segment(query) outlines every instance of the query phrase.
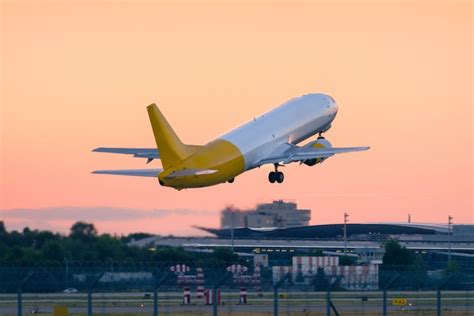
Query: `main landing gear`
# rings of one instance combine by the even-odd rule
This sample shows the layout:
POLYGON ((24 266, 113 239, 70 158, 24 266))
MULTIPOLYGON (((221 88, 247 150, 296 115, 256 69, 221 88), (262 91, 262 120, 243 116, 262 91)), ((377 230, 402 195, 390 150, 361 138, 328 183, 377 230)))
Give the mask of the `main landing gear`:
POLYGON ((268 178, 270 183, 276 183, 274 182, 281 183, 284 181, 284 175, 282 172, 278 171, 279 164, 274 164, 275 168, 275 171, 270 172, 268 178))

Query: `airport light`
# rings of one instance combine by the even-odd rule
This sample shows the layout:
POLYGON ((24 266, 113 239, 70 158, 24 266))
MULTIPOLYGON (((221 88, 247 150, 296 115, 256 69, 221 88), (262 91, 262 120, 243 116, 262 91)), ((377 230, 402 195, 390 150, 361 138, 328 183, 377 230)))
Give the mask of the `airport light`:
POLYGON ((234 252, 234 220, 235 216, 234 215, 234 209, 232 209, 231 212, 231 248, 233 254, 234 252))
POLYGON ((453 221, 453 217, 449 215, 448 218, 448 265, 451 261, 451 232, 453 221))
POLYGON ((348 220, 349 214, 345 213, 344 214, 344 255, 346 255, 347 251, 347 225, 346 227, 348 220))

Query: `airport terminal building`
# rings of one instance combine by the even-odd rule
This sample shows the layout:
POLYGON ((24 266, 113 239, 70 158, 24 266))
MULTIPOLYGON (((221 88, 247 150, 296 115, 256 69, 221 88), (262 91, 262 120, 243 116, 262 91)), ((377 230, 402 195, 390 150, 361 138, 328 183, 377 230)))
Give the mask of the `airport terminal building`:
POLYGON ((288 266, 294 256, 307 256, 316 252, 322 252, 326 255, 339 256, 346 254, 356 257, 359 263, 372 264, 381 264, 384 252, 384 244, 387 240, 394 239, 413 253, 421 253, 429 258, 433 269, 445 267, 449 256, 456 259, 460 268, 474 271, 474 225, 453 225, 450 229, 448 225, 413 223, 348 223, 309 225, 311 211, 298 209, 296 203, 278 200, 271 203, 258 205, 255 210, 245 211, 226 209, 221 212, 221 228, 195 227, 210 234, 210 237, 163 237, 155 236, 131 242, 131 245, 153 248, 159 246, 183 247, 188 250, 205 252, 212 251, 217 247, 232 247, 239 255, 253 258, 254 262, 270 266, 288 266), (344 228, 348 237, 344 238, 344 228))
POLYGON ((255 228, 276 227, 281 228, 305 226, 309 225, 309 222, 311 218, 311 211, 308 209, 297 209, 297 203, 279 200, 268 203, 258 204, 255 210, 239 210, 232 208, 227 208, 221 211, 221 228, 241 228, 245 227, 250 228, 255 228))

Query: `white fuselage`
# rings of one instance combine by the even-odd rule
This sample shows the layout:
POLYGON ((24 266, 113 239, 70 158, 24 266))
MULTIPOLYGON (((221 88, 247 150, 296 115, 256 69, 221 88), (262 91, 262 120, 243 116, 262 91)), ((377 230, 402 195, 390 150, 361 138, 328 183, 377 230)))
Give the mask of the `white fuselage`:
POLYGON ((244 157, 245 165, 245 170, 255 168, 260 160, 264 159, 272 154, 278 154, 288 149, 289 144, 295 145, 320 132, 325 131, 329 128, 337 113, 338 108, 336 103, 330 96, 323 94, 309 94, 289 100, 273 110, 268 112, 229 132, 218 138, 232 143, 239 149, 244 157))

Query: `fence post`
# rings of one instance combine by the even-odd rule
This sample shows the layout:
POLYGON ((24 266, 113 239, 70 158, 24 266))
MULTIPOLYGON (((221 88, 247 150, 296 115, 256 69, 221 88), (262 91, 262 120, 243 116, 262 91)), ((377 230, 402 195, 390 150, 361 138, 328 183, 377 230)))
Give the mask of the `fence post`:
POLYGON ((212 297, 213 301, 213 316, 217 316, 218 315, 217 302, 217 292, 218 288, 217 287, 213 287, 212 297))
POLYGON ((18 289, 17 298, 17 314, 18 316, 22 316, 22 289, 20 289, 22 288, 18 289))
POLYGON ((167 271, 165 275, 160 279, 156 281, 156 274, 155 277, 155 282, 153 291, 153 314, 154 316, 158 316, 158 290, 164 283, 172 274, 170 271, 167 271))
POLYGON ((158 316, 158 292, 156 287, 154 288, 153 299, 153 314, 154 316, 158 316))
POLYGON ((274 303, 273 301, 274 306, 273 310, 274 310, 273 314, 274 316, 278 316, 278 290, 281 286, 291 275, 288 271, 274 286, 273 288, 274 290, 274 303))
POLYGON ((102 271, 90 284, 89 283, 87 296, 88 300, 88 306, 87 310, 88 316, 92 316, 92 291, 96 284, 97 284, 104 274, 102 271))
POLYGON ((220 286, 224 283, 226 279, 232 275, 233 274, 229 271, 227 271, 223 277, 213 286, 213 294, 212 292, 213 298, 213 316, 217 316, 218 315, 217 302, 217 292, 220 286))
POLYGON ((336 309, 331 300, 331 290, 339 283, 342 278, 342 276, 337 276, 335 280, 332 283, 328 284, 327 292, 326 297, 326 315, 329 316, 331 315, 331 308, 334 309, 335 314, 338 316, 339 316, 339 314, 336 309))
POLYGON ((29 272, 27 275, 20 283, 17 294, 17 314, 18 316, 22 316, 23 311, 22 310, 22 291, 24 286, 34 273, 35 272, 29 272))
POLYGON ((274 299, 273 306, 274 307, 273 310, 274 310, 273 313, 274 316, 278 316, 278 310, 279 312, 278 303, 278 287, 275 286, 274 289, 274 294, 273 301, 274 299))
POLYGON ((437 316, 441 316, 441 289, 439 288, 437 288, 437 293, 436 291, 437 297, 437 316))
POLYGON ((442 312, 441 311, 441 290, 446 286, 449 281, 453 276, 451 275, 441 282, 437 288, 437 316, 441 316, 442 312))
POLYGON ((331 291, 329 285, 327 290, 326 297, 326 316, 330 316, 331 314, 331 291))
POLYGON ((383 316, 387 316, 387 291, 399 277, 399 275, 398 273, 394 275, 390 280, 384 287, 382 290, 383 290, 383 316))
POLYGON ((88 301, 88 305, 87 312, 88 316, 92 316, 92 290, 90 287, 88 290, 87 297, 88 301))

